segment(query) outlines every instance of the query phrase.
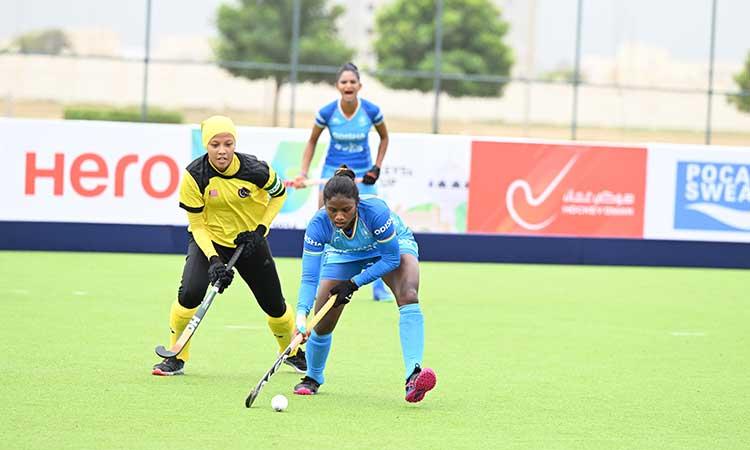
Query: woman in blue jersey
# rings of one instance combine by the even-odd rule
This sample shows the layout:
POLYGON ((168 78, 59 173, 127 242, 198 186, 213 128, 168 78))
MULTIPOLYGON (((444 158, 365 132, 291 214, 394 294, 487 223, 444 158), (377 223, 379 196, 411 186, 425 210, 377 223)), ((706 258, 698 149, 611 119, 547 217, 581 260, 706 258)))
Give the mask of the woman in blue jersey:
MULTIPOLYGON (((375 184, 378 179, 389 141, 387 128, 380 108, 373 103, 357 97, 362 86, 358 69, 353 63, 346 63, 337 71, 336 86, 342 98, 326 105, 318 111, 312 131, 304 151, 301 166, 301 172, 294 181, 294 187, 299 188, 304 187, 318 140, 326 126, 330 134, 330 141, 321 177, 328 180, 340 165, 345 164, 363 181, 357 185, 361 194, 377 194, 375 184), (372 125, 380 137, 375 163, 372 162, 368 136, 372 125)), ((393 300, 381 279, 373 283, 373 296, 375 300, 393 300)), ((319 207, 323 203, 322 190, 319 194, 319 207)))
POLYGON ((395 295, 400 317, 399 324, 400 338, 405 368, 406 390, 405 398, 407 402, 418 402, 436 385, 436 376, 432 369, 421 367, 424 347, 424 332, 423 317, 418 301, 419 276, 418 246, 411 232, 381 199, 366 195, 360 198, 353 171, 343 165, 326 184, 323 191, 324 207, 315 214, 306 229, 302 262, 302 276, 297 309, 297 329, 305 334, 305 319, 314 305, 317 312, 331 295, 338 295, 335 305, 309 334, 306 353, 307 369, 306 376, 293 388, 296 395, 314 395, 324 381, 323 373, 332 342, 332 333, 344 309, 356 290, 382 276, 395 295))

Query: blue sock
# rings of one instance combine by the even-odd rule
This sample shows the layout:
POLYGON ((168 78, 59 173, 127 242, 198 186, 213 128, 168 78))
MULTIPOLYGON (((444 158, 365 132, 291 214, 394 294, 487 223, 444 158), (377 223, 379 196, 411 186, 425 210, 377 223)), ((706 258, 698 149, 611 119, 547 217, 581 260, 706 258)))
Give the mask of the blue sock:
POLYGON ((306 354, 307 370, 306 375, 323 384, 324 380, 323 372, 325 368, 326 361, 330 350, 332 339, 332 333, 323 335, 319 335, 313 330, 309 339, 306 345, 306 354))
POLYGON ((418 303, 401 306, 399 309, 400 317, 399 324, 400 338, 406 373, 405 379, 409 377, 417 364, 421 365, 424 351, 424 319, 420 307, 418 303))

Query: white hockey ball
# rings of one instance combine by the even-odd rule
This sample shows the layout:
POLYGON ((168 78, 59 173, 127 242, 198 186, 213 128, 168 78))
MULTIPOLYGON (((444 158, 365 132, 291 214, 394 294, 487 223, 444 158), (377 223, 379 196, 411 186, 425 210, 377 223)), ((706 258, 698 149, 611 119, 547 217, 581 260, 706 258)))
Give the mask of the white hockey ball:
POLYGON ((278 394, 272 398, 271 403, 272 408, 276 411, 279 412, 285 411, 288 405, 288 400, 283 394, 278 394))

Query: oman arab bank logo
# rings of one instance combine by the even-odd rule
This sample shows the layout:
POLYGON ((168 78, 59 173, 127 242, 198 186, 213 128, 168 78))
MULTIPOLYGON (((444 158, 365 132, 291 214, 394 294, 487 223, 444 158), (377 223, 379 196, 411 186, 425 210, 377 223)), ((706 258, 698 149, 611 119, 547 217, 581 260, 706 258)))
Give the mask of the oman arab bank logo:
POLYGON ((674 223, 674 229, 730 231, 750 231, 750 165, 712 162, 678 162, 674 223))

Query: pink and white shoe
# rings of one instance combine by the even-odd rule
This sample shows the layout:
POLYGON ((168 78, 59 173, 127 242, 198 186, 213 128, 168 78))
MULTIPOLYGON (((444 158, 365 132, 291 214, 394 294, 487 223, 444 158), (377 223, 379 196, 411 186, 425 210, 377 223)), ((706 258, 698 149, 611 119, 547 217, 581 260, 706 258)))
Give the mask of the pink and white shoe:
POLYGON ((406 390, 405 401, 413 403, 420 402, 424 397, 426 393, 434 388, 436 384, 436 374, 432 369, 428 368, 421 369, 418 364, 414 371, 407 380, 405 390, 406 390))
POLYGON ((320 385, 316 380, 306 375, 301 381, 301 382, 296 385, 294 389, 294 394, 299 395, 315 395, 319 389, 320 385))

